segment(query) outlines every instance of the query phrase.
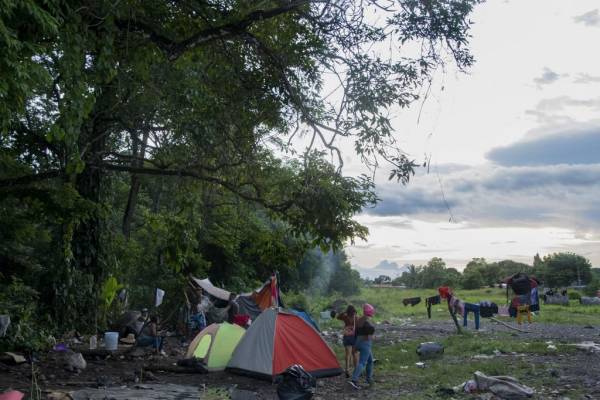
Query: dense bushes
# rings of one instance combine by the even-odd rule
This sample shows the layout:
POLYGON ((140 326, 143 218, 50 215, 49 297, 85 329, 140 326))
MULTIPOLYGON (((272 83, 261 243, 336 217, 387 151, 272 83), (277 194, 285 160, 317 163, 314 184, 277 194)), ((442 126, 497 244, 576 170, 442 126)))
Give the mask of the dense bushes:
POLYGON ((15 280, 8 285, 0 285, 0 314, 7 314, 11 319, 11 323, 4 338, 0 338, 0 350, 16 349, 26 351, 34 351, 39 350, 49 345, 50 341, 49 336, 53 324, 39 312, 38 305, 38 293, 33 289, 25 285, 20 280, 15 280))

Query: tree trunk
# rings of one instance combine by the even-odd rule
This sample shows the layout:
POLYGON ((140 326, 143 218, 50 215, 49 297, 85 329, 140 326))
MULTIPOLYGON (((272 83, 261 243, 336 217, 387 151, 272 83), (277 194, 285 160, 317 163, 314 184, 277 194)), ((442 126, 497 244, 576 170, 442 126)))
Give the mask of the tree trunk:
MULTIPOLYGON (((131 179, 131 185, 127 203, 123 218, 122 231, 127 240, 129 240, 131 231, 131 225, 135 211, 139 190, 141 186, 141 181, 138 174, 132 174, 131 179)), ((133 145, 133 153, 134 159, 132 162, 132 166, 137 167, 143 167, 143 160, 145 157, 145 152, 149 135, 149 131, 144 131, 141 145, 138 152, 138 140, 136 135, 132 135, 133 145)))

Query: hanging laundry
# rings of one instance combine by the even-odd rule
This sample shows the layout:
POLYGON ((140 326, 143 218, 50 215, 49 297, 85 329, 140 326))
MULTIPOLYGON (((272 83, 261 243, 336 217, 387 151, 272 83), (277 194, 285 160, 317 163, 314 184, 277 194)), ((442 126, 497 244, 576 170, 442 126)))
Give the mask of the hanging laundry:
POLYGON ((498 305, 490 301, 482 301, 479 303, 480 309, 480 313, 481 317, 486 318, 494 317, 493 316, 494 314, 498 314, 499 310, 498 305))
POLYGON ((421 297, 415 297, 413 298, 408 298, 401 300, 405 307, 406 306, 410 304, 412 306, 414 306, 420 303, 421 301, 421 297))
POLYGON ((427 298, 426 297, 425 303, 427 310, 428 318, 431 319, 431 309, 432 305, 440 304, 441 300, 441 296, 437 295, 427 298))

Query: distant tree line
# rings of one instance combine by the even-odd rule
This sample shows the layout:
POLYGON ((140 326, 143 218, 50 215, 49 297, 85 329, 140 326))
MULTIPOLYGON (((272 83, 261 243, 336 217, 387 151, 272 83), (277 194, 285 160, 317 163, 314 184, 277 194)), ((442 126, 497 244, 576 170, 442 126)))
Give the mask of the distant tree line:
POLYGON ((386 276, 381 276, 375 279, 374 283, 391 283, 395 285, 401 285, 411 288, 435 288, 445 285, 467 289, 473 289, 497 285, 506 278, 520 272, 526 273, 537 278, 547 287, 585 286, 595 287, 600 280, 598 272, 593 270, 590 262, 585 257, 572 253, 556 253, 547 255, 542 258, 536 253, 532 265, 511 260, 505 260, 497 262, 489 262, 482 258, 473 258, 465 267, 461 274, 456 268, 447 267, 443 259, 436 257, 432 258, 427 264, 418 266, 412 265, 399 277, 392 280, 386 276))

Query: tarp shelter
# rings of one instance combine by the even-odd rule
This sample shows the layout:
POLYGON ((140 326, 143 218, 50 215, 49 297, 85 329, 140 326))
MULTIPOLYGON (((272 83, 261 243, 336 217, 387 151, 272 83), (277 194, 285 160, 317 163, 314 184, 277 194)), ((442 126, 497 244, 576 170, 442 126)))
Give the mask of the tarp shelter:
POLYGON ((221 371, 226 367, 231 358, 233 352, 240 340, 245 335, 245 330, 237 325, 226 323, 212 324, 200 332, 189 345, 186 358, 193 357, 203 359, 204 363, 209 371, 221 371))
MULTIPOLYGON (((283 307, 280 294, 276 275, 274 273, 261 287, 249 293, 245 293, 237 296, 235 300, 239 306, 239 313, 249 315, 252 320, 256 319, 261 312, 266 309, 272 307, 283 307)), ((204 292, 219 300, 228 301, 230 296, 230 292, 221 288, 214 286, 209 279, 202 279, 193 278, 194 283, 203 289, 204 292)))
POLYGON ((208 278, 202 279, 192 278, 195 283, 203 289, 203 291, 216 298, 224 301, 228 301, 230 296, 230 292, 221 288, 214 286, 208 278))
POLYGON ((297 310, 293 309, 289 309, 290 312, 302 318, 303 319, 312 326, 318 331, 320 332, 320 329, 318 325, 306 311, 297 310))
POLYGON ((239 306, 239 310, 240 314, 245 314, 250 316, 252 320, 256 319, 260 313, 266 309, 273 307, 283 307, 281 300, 276 274, 273 274, 261 287, 250 293, 243 294, 237 297, 236 300, 239 306))
POLYGON ((315 377, 323 377, 339 375, 342 371, 335 355, 316 330, 303 319, 292 313, 271 308, 261 313, 248 329, 236 348, 228 365, 227 370, 238 373, 271 380, 283 373, 290 366, 296 364, 300 365, 315 377))

